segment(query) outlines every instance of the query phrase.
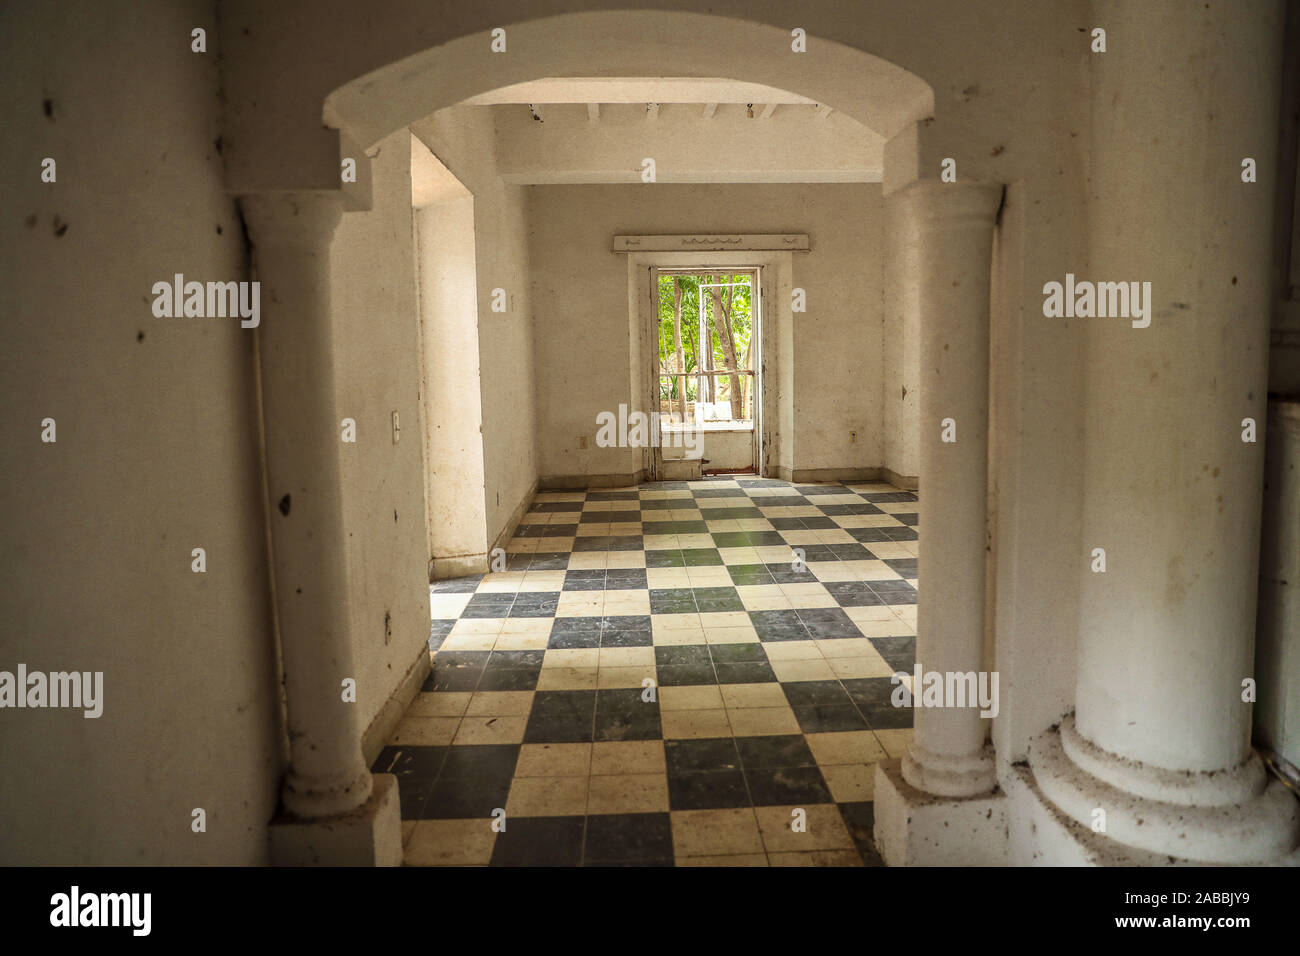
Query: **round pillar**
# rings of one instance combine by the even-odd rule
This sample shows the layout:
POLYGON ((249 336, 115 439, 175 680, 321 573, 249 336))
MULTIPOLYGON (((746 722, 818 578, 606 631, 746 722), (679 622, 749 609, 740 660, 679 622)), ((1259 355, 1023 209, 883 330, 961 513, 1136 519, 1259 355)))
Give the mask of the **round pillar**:
POLYGON ((1132 847, 1182 858, 1221 862, 1267 859, 1296 845, 1296 803, 1272 788, 1250 745, 1251 705, 1243 699, 1243 681, 1253 675, 1270 300, 1270 271, 1281 25, 1279 3, 1180 6, 1175 16, 1160 7, 1108 1, 1095 4, 1112 49, 1094 59, 1089 262, 1075 283, 1124 283, 1129 292, 1128 313, 1076 317, 1085 327, 1084 533, 1075 715, 1061 722, 1058 746, 1068 761, 1040 752, 1035 769, 1047 795, 1081 822, 1104 808, 1111 838, 1132 847), (1258 182, 1241 179, 1245 157, 1257 163, 1258 182), (1244 419, 1254 419, 1257 441, 1243 441, 1244 419))
MULTIPOLYGON (((926 673, 977 674, 983 669, 988 457, 989 322, 992 239, 1003 187, 984 183, 922 183, 910 186, 900 195, 902 213, 910 219, 909 241, 917 245, 904 260, 914 264, 920 329, 920 416, 921 548, 919 560, 917 662, 926 673)), ((919 707, 921 688, 914 687, 914 736, 901 770, 910 785, 934 795, 961 797, 985 794, 994 788, 994 764, 979 706, 919 707)))
POLYGON ((241 204, 254 250, 255 277, 261 284, 262 319, 258 331, 275 598, 284 670, 292 764, 281 791, 285 807, 295 816, 308 819, 339 815, 360 807, 371 796, 372 778, 362 756, 356 704, 343 700, 343 680, 354 677, 340 464, 340 428, 335 401, 334 354, 330 305, 330 244, 342 213, 342 197, 327 193, 277 193, 242 197, 241 204))

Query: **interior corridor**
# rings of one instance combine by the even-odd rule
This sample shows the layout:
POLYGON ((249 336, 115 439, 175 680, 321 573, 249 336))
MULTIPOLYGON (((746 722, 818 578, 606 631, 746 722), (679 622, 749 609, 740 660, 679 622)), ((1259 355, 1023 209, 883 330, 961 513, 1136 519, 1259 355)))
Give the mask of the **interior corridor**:
MULTIPOLYGON (((0 107, 6 120, 0 241, 7 347, 0 350, 0 512, 0 863, 36 866, 401 866, 402 885, 449 877, 415 867, 555 865, 576 883, 594 866, 1043 867, 1297 866, 1300 855, 1300 0, 803 0, 390 0, 18 0, 0 4, 0 107)), ((1013 916, 1023 897, 999 884, 980 900, 990 918, 1013 916)), ((908 888, 915 876, 874 870, 841 879, 908 888)))

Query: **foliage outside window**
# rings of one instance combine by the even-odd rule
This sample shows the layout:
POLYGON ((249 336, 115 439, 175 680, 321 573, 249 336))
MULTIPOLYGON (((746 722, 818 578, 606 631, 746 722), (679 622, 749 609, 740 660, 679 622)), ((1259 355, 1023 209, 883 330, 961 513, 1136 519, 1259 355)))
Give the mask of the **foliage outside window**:
POLYGON ((659 324, 660 413, 676 421, 695 421, 697 403, 730 405, 730 421, 752 421, 753 406, 753 274, 710 273, 660 274, 658 294, 659 324), (700 320, 700 297, 704 297, 702 331, 700 320))

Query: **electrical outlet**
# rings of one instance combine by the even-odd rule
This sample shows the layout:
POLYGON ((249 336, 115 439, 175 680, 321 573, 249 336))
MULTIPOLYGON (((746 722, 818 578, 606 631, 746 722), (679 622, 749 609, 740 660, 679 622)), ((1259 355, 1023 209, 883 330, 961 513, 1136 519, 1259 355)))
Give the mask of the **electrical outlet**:
POLYGON ((588 449, 589 445, 589 441, 587 435, 582 435, 578 437, 578 448, 582 450, 588 449))

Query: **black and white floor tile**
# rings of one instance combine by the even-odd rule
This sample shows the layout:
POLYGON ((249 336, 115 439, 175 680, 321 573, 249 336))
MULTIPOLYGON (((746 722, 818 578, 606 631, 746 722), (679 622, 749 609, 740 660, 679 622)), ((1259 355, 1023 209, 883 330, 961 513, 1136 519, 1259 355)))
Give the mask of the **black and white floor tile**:
POLYGON ((539 493, 508 548, 507 570, 431 585, 433 672, 373 768, 399 777, 407 865, 880 865, 871 835, 874 763, 901 754, 911 736, 911 710, 891 706, 892 673, 912 670, 915 650, 918 495, 881 483, 801 484, 742 476, 604 490, 539 493))

